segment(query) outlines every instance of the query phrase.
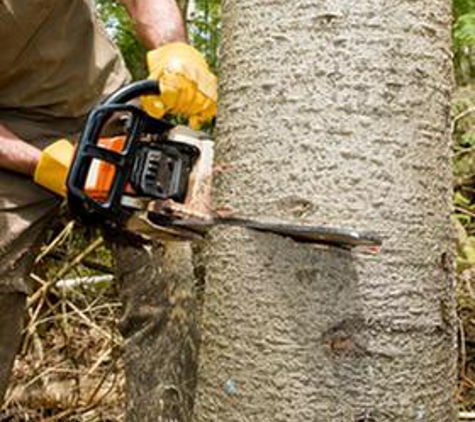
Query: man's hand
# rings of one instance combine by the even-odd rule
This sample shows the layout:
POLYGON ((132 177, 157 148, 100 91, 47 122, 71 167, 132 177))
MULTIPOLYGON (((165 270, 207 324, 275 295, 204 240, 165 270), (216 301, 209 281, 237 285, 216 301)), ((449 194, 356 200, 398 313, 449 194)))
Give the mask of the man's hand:
POLYGON ((54 143, 42 151, 34 172, 34 181, 39 185, 63 197, 66 197, 66 181, 68 173, 74 154, 74 147, 68 140, 59 140, 54 143))
POLYGON ((216 78, 210 71, 203 56, 196 50, 187 44, 187 38, 185 26, 179 9, 175 0, 118 0, 124 4, 133 20, 136 31, 143 44, 151 50, 147 57, 150 77, 159 81, 162 94, 158 97, 144 97, 143 102, 144 109, 154 117, 161 117, 166 113, 177 114, 190 118, 190 124, 193 128, 197 128, 203 123, 210 120, 217 114, 217 83, 216 78))
POLYGON ((151 78, 159 81, 161 96, 151 96, 143 97, 142 102, 144 108, 150 115, 159 118, 168 113, 185 116, 190 119, 190 126, 196 130, 204 123, 216 116, 217 110, 217 81, 215 76, 211 73, 203 56, 195 48, 183 43, 172 43, 148 53, 147 60, 151 78))
POLYGON ((70 164, 73 158, 74 148, 71 143, 65 140, 57 141, 42 151, 34 146, 25 142, 5 127, 0 124, 0 169, 4 169, 28 176, 33 178, 37 184, 61 196, 66 196, 66 190, 65 183, 70 164))

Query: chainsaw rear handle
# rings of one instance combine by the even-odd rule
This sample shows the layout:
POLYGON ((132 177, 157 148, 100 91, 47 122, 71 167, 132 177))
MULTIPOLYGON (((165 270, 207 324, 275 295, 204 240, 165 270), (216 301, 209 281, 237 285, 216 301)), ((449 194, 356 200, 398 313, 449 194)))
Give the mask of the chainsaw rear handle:
POLYGON ((164 120, 152 118, 136 106, 126 103, 144 95, 159 95, 160 91, 158 81, 146 80, 133 83, 122 88, 111 95, 100 105, 91 111, 84 126, 67 179, 68 203, 71 212, 80 219, 90 224, 95 223, 98 218, 109 220, 113 217, 116 223, 121 224, 129 217, 121 205, 121 200, 134 163, 134 159, 143 133, 162 134, 173 128, 172 124, 164 120), (114 165, 115 171, 107 200, 94 199, 86 193, 86 185, 89 172, 94 160, 98 160, 114 165), (125 144, 122 151, 118 152, 110 150, 99 145, 101 134, 106 122, 116 113, 124 113, 131 118, 127 121, 125 144))

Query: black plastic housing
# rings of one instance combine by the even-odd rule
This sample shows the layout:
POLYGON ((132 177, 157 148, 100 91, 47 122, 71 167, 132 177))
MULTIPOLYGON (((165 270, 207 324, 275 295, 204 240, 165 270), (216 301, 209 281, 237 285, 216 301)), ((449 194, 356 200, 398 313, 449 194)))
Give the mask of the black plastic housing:
POLYGON ((159 95, 159 88, 156 81, 140 81, 127 86, 114 93, 102 104, 92 110, 87 119, 67 178, 68 204, 73 215, 89 223, 106 221, 112 223, 122 224, 129 216, 127 209, 122 206, 121 201, 129 182, 139 194, 154 194, 161 199, 171 198, 176 199, 182 198, 186 192, 186 171, 191 169, 193 159, 199 152, 188 146, 162 141, 174 125, 164 120, 152 118, 135 105, 124 104, 143 95, 159 95), (86 191, 87 178, 95 159, 113 165, 115 169, 113 180, 106 200, 93 199, 86 191), (111 117, 119 114, 127 116, 124 132, 125 144, 121 152, 116 152, 101 146, 99 142, 105 126, 111 117), (137 159, 149 161, 152 167, 140 170, 140 165, 136 163, 137 159), (168 162, 169 168, 153 171, 153 164, 160 165, 168 162), (157 139, 161 142, 144 142, 144 140, 157 139))

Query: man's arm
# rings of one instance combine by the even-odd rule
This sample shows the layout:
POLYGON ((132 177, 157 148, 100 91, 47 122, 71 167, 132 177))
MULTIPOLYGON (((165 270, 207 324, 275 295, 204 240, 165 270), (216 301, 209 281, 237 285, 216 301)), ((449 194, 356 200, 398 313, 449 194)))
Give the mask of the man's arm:
POLYGON ((175 0, 117 0, 125 6, 134 22, 135 29, 139 38, 146 48, 151 49, 155 49, 171 42, 187 42, 187 35, 185 25, 179 8, 175 0))
POLYGON ((39 160, 41 153, 39 149, 27 143, 19 138, 0 123, 0 168, 9 170, 32 177, 39 160))

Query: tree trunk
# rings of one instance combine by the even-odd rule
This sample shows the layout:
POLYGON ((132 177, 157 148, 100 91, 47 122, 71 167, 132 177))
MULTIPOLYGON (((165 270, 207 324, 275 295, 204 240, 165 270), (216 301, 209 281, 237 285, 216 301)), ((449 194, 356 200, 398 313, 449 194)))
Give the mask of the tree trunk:
POLYGON ((322 250, 281 237, 244 230, 225 228, 214 231, 208 244, 206 292, 202 321, 202 341, 195 421, 323 422, 454 421, 454 396, 456 337, 453 288, 449 126, 449 104, 452 82, 450 43, 451 3, 446 0, 406 0, 394 1, 226 0, 223 6, 223 39, 217 161, 227 169, 215 180, 217 206, 229 206, 241 215, 351 227, 379 232, 385 242, 380 256, 355 254, 335 249, 322 250))

